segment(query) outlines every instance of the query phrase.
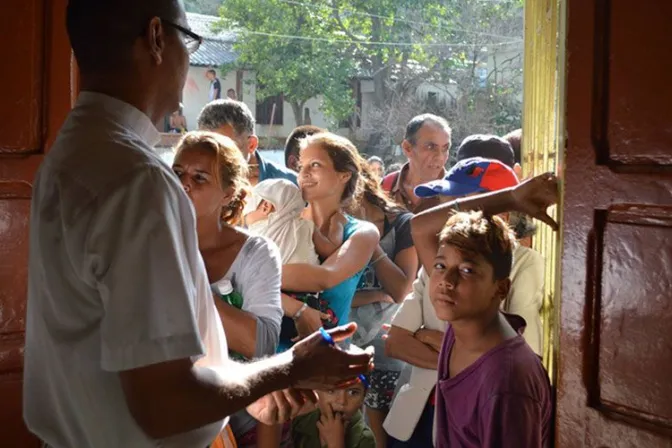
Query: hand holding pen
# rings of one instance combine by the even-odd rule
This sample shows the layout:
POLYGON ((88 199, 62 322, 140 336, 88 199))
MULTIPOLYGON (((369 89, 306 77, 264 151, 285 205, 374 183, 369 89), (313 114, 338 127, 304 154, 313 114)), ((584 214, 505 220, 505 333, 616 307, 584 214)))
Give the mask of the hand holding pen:
POLYGON ((291 365, 292 377, 296 379, 291 386, 298 389, 327 390, 346 386, 362 380, 364 374, 370 371, 373 367, 373 348, 363 351, 356 349, 345 351, 338 347, 337 343, 346 340, 352 336, 356 330, 356 324, 352 323, 345 326, 335 328, 327 331, 322 328, 297 344, 290 350, 293 358, 291 365))

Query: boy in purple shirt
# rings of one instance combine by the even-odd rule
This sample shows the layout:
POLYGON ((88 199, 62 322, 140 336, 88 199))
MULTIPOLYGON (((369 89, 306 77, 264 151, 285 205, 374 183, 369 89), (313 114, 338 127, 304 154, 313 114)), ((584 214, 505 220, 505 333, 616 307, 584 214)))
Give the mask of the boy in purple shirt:
POLYGON ((500 312, 500 303, 508 295, 515 237, 503 220, 493 215, 512 210, 525 212, 557 228, 557 224, 546 214, 546 208, 557 200, 557 184, 553 175, 542 175, 513 188, 445 204, 416 216, 413 222, 413 234, 423 266, 429 271, 429 294, 438 317, 449 322, 439 357, 438 382, 436 388, 436 448, 509 447, 521 448, 544 447, 549 445, 551 409, 550 386, 548 377, 539 359, 519 334, 526 324, 520 316, 506 315, 500 312), (437 239, 436 235, 442 218, 445 224, 437 239), (455 212, 475 209, 483 210, 479 212, 455 212))

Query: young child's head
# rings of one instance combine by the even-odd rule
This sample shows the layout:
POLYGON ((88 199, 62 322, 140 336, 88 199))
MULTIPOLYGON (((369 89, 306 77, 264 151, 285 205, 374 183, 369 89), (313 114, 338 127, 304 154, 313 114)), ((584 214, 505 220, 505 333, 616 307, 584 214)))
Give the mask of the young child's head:
POLYGON ((293 216, 299 216, 304 207, 304 203, 299 189, 296 185, 289 181, 284 179, 269 179, 259 183, 253 188, 251 200, 249 206, 245 211, 245 221, 248 226, 268 219, 271 214, 275 212, 283 214, 290 214, 293 216))
POLYGON ((271 202, 261 199, 260 199, 256 208, 245 215, 245 221, 247 225, 252 225, 261 221, 267 220, 269 216, 275 209, 275 208, 271 202))
POLYGON ((329 405, 335 413, 340 413, 343 419, 347 421, 353 417, 357 411, 361 409, 363 404, 366 392, 366 385, 359 380, 357 383, 345 388, 335 389, 324 391, 319 391, 318 394, 321 406, 329 405))
POLYGON ((510 286, 509 276, 511 272, 515 237, 505 222, 499 217, 484 216, 482 212, 460 212, 450 218, 439 236, 439 247, 430 278, 430 297, 439 318, 444 321, 475 320, 486 319, 496 314, 502 301, 508 294, 510 286))

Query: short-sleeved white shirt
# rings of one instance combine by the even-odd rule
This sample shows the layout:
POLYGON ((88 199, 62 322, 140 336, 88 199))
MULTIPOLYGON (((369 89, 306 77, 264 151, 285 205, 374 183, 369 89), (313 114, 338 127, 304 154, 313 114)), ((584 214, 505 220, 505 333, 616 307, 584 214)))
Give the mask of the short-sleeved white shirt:
POLYGON ((160 136, 148 117, 133 106, 104 95, 83 91, 35 178, 31 213, 28 294, 24 383, 24 418, 30 430, 52 447, 206 447, 223 427, 224 420, 162 441, 150 440, 131 417, 121 388, 118 372, 189 356, 203 366, 223 366, 227 361, 227 346, 221 322, 214 306, 203 262, 199 253, 192 205, 167 165, 151 149, 160 136))

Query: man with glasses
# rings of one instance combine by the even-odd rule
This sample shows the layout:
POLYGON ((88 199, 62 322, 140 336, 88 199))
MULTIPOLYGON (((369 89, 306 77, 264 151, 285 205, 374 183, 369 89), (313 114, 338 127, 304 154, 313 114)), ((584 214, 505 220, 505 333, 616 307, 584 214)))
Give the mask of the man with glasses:
POLYGON ((415 117, 408 123, 404 139, 401 146, 408 160, 400 171, 393 172, 385 176, 382 182, 383 189, 400 205, 416 213, 439 203, 433 200, 427 200, 423 201, 414 194, 414 190, 418 185, 435 180, 443 179, 446 173, 445 166, 448 160, 451 143, 451 129, 448 123, 444 118, 431 114, 424 114, 415 117))
MULTIPOLYGON (((276 424, 291 418, 312 394, 298 390, 328 388, 354 379, 369 368, 370 354, 351 355, 328 345, 318 332, 287 354, 242 366, 228 359, 226 341, 199 252, 193 210, 189 200, 169 168, 151 149, 160 138, 154 124, 178 107, 188 68, 189 52, 197 49, 201 38, 189 30, 180 0, 70 0, 67 11, 67 29, 80 71, 82 92, 34 180, 31 216, 23 407, 27 427, 51 447, 204 447, 211 443, 232 413, 244 408, 263 423, 276 424)), ((341 341, 354 333, 354 327, 334 330, 331 337, 341 341)))

